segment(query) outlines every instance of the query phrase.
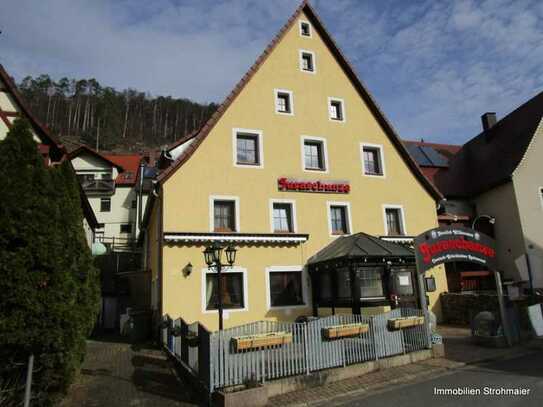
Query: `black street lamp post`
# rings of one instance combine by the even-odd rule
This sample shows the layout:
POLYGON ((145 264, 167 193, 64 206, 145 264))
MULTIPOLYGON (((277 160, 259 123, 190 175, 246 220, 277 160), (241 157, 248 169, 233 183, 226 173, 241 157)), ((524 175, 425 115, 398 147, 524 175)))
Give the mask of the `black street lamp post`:
POLYGON ((222 252, 224 248, 217 244, 213 244, 207 247, 203 252, 205 261, 209 268, 215 267, 217 271, 218 308, 219 318, 219 330, 223 331, 223 307, 222 296, 223 292, 222 281, 222 268, 228 266, 232 267, 235 261, 236 254, 236 250, 231 244, 224 250, 226 255, 227 264, 222 264, 222 252))

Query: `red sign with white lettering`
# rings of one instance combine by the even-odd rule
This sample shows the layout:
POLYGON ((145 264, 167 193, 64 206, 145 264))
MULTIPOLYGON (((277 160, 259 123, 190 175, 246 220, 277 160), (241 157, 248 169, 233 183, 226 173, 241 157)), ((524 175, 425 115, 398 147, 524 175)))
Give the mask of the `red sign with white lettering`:
POLYGON ((346 194, 350 192, 350 186, 348 182, 342 181, 317 181, 295 180, 283 177, 278 179, 278 189, 281 191, 310 192, 315 193, 337 193, 346 194))

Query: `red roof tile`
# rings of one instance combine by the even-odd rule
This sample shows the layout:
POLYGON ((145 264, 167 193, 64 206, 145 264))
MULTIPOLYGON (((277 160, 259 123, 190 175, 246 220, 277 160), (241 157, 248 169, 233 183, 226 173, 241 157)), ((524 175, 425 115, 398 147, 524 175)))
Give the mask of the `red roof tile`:
POLYGON ((113 154, 109 155, 104 155, 107 159, 116 164, 122 167, 125 170, 119 174, 115 181, 117 185, 134 185, 138 178, 138 173, 139 165, 143 157, 138 154, 113 154))

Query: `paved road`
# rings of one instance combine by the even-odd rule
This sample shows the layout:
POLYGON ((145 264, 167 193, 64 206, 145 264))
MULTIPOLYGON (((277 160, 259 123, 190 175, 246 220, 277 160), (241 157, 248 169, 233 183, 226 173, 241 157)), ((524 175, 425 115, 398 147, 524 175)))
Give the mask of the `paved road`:
POLYGON ((329 405, 340 406, 355 406, 388 407, 392 406, 403 407, 442 406, 486 406, 499 407, 504 406, 541 407, 543 403, 543 351, 507 360, 498 361, 460 369, 453 373, 413 384, 394 387, 378 394, 333 400, 329 405), (481 392, 479 395, 446 395, 434 394, 439 389, 467 389, 481 392), (503 389, 517 389, 528 394, 524 395, 484 395, 485 387, 495 391, 503 389))

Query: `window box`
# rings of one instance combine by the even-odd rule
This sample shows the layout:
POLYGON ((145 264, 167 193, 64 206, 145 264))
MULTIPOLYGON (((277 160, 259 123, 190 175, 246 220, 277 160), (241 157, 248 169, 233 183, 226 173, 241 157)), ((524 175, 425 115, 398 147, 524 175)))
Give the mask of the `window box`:
POLYGON ((411 316, 409 317, 404 317, 389 319, 387 324, 389 330, 397 330, 415 327, 419 326, 424 324, 424 317, 420 316, 411 316))
POLYGON ((244 350, 253 350, 292 343, 292 333, 281 331, 283 332, 278 332, 262 334, 249 335, 234 337, 232 339, 234 350, 237 352, 244 350))
POLYGON ((323 333, 325 338, 329 340, 347 337, 357 336, 361 334, 369 332, 369 324, 357 323, 353 323, 351 324, 336 325, 324 328, 323 329, 323 333))

